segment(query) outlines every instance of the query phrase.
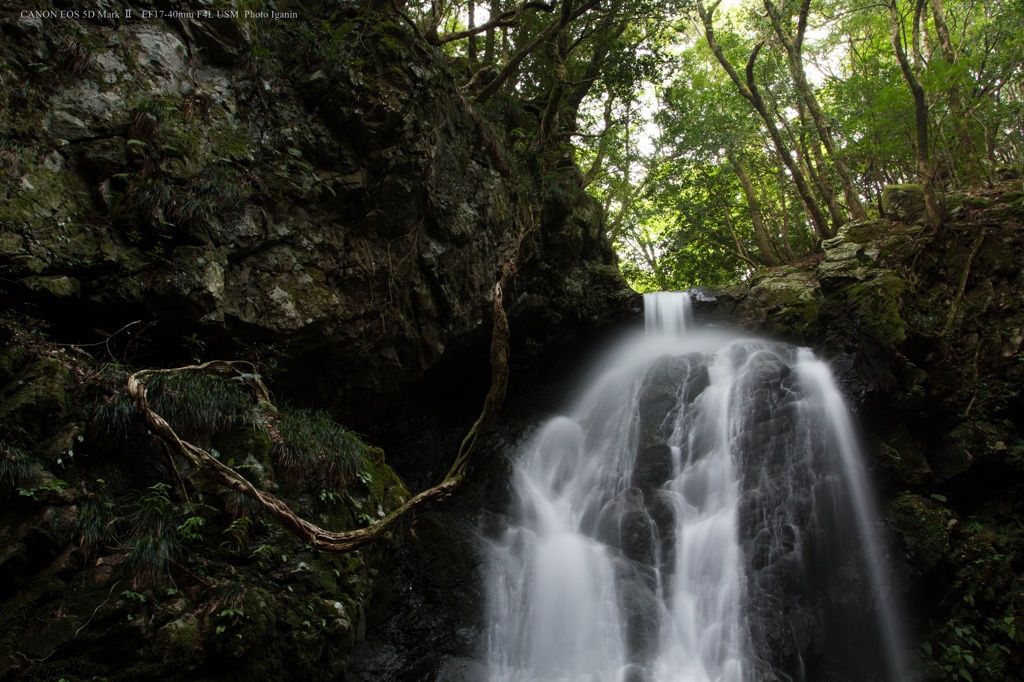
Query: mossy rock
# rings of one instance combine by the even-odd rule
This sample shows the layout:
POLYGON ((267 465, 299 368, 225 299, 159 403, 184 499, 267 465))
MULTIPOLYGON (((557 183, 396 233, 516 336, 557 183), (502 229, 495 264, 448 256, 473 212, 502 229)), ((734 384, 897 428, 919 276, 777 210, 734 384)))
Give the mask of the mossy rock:
POLYGON ((888 185, 883 189, 882 198, 882 207, 887 216, 897 221, 912 222, 923 218, 925 214, 925 196, 924 189, 918 184, 903 184, 901 185, 888 185))
POLYGON ((906 287, 906 281, 890 271, 882 270, 872 278, 852 285, 847 289, 847 300, 869 333, 884 344, 894 344, 906 339, 906 324, 900 311, 900 298, 906 287))
POLYGON ((214 447, 220 452, 222 460, 229 463, 234 462, 234 466, 246 466, 248 471, 255 471, 256 477, 263 485, 270 476, 272 469, 272 454, 274 445, 268 433, 264 429, 255 427, 245 427, 221 433, 214 441, 214 447))
POLYGON ((965 208, 974 209, 987 209, 994 205, 994 200, 987 197, 966 195, 961 203, 965 208))
POLYGON ((278 618, 278 603, 265 588, 248 589, 238 604, 233 607, 224 608, 217 612, 213 625, 214 634, 212 638, 214 648, 219 653, 230 658, 240 659, 266 645, 275 635, 278 618))
POLYGON ((174 661, 179 663, 196 659, 202 648, 202 642, 198 619, 193 613, 187 613, 159 628, 155 636, 155 644, 163 652, 164 661, 174 661))
POLYGON ((77 279, 66 276, 51 276, 49 277, 34 277, 28 278, 25 282, 28 286, 32 290, 46 294, 54 298, 59 299, 74 298, 79 296, 81 292, 81 284, 77 279))
POLYGON ((0 422, 20 428, 35 440, 41 441, 50 436, 52 427, 69 409, 69 393, 77 384, 73 371, 59 356, 47 356, 33 362, 15 377, 17 388, 5 396, 0 405, 0 422))
POLYGON ((913 567, 921 574, 931 571, 950 551, 949 529, 953 518, 950 512, 938 503, 914 494, 905 493, 892 502, 887 509, 886 518, 900 537, 913 567))
POLYGON ((358 475, 373 500, 380 505, 386 511, 396 508, 410 498, 409 491, 398 476, 385 461, 383 449, 377 447, 367 446, 365 450, 363 460, 364 464, 363 475, 358 475))

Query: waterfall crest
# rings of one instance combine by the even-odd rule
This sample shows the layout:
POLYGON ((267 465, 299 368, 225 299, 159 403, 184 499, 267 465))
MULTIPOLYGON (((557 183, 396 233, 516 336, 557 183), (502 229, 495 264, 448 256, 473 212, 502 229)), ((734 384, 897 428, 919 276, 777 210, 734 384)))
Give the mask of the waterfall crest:
POLYGON ((897 618, 887 594, 885 564, 874 535, 877 521, 849 416, 827 367, 806 350, 774 342, 692 330, 690 303, 686 294, 646 294, 646 332, 611 354, 572 413, 548 421, 521 451, 512 473, 516 504, 508 530, 491 544, 487 568, 489 682, 744 682, 756 680, 906 680, 897 618))

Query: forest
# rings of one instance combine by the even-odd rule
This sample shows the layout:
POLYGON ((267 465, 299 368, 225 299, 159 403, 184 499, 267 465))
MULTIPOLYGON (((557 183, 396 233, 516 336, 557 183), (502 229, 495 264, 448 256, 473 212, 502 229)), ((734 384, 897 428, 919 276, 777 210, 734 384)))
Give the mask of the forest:
MULTIPOLYGON (((1007 0, 222 0, 0 3, 0 680, 289 679, 534 682, 581 676, 602 655, 601 682, 957 680, 1019 682, 1024 661, 1024 396, 1024 4, 1007 0), (667 623, 676 617, 689 529, 680 519, 712 496, 684 482, 686 455, 709 463, 719 451, 664 424, 722 417, 705 405, 717 391, 747 395, 758 408, 717 430, 732 435, 739 496, 729 520, 736 582, 705 589, 745 626, 677 656, 667 623), (633 402, 613 409, 613 389, 551 447, 552 470, 531 479, 545 435, 566 426, 588 362, 650 318, 655 292, 686 291, 686 313, 658 311, 679 325, 768 340, 674 347, 640 373, 633 402), (561 588, 511 566, 534 560, 532 523, 561 505, 563 489, 590 496, 596 465, 583 462, 621 413, 638 415, 608 474, 616 491, 593 499, 557 562, 576 569, 561 588), (818 512, 845 474, 836 465, 806 476, 824 486, 806 494, 780 479, 858 441, 878 512, 818 512), (572 638, 564 632, 604 618, 579 598, 582 617, 558 631, 577 586, 613 584, 613 630, 572 638), (857 436, 820 435, 838 427, 790 421, 818 393, 847 405, 857 436), (605 644, 561 669, 538 651, 570 649, 588 637, 605 644), (755 368, 719 385, 728 354, 755 368), (523 585, 549 586, 548 599, 517 602, 523 585), (516 614, 540 614, 500 646, 516 614), (554 502, 531 507, 531 494, 550 484, 554 502), (875 661, 888 646, 902 663, 875 661)), ((710 617, 678 631, 729 629, 710 617)))
POLYGON ((510 10, 500 3, 432 3, 410 8, 429 42, 445 46, 473 74, 466 85, 484 103, 507 78, 521 104, 543 112, 541 128, 517 142, 530 150, 570 145, 588 190, 602 202, 623 270, 638 292, 738 282, 760 267, 791 263, 815 252, 816 244, 848 221, 886 214, 881 199, 884 186, 912 183, 923 187, 932 224, 969 189, 988 187, 1019 172, 1022 116, 1019 8, 1000 2, 804 3, 623 2, 612 7, 562 4, 560 17, 550 17, 556 7, 530 2, 510 10))

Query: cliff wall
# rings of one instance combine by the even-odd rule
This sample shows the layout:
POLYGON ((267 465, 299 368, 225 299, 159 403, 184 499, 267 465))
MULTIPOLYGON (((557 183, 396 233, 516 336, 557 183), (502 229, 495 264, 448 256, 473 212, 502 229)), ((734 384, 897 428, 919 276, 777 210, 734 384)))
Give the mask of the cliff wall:
MULTIPOLYGON (((150 389, 176 428, 316 523, 341 531, 377 520, 409 495, 380 452, 339 424, 360 426, 368 441, 393 429, 390 405, 429 375, 486 385, 493 288, 503 265, 515 257, 519 272, 506 298, 518 359, 570 340, 631 310, 637 301, 618 274, 599 206, 579 189, 579 176, 568 159, 557 177, 536 178, 505 147, 510 101, 479 112, 461 97, 448 57, 419 43, 408 28, 365 17, 350 3, 282 3, 276 11, 295 16, 277 21, 171 16, 172 3, 132 4, 133 17, 61 19, 0 2, 0 327, 0 633, 0 679, 339 679, 355 644, 364 637, 367 605, 382 572, 390 573, 395 546, 389 538, 351 555, 326 555, 312 550, 183 460, 175 462, 141 423, 124 394, 126 371, 216 359, 248 361, 252 373, 235 379, 186 373, 150 389), (257 372, 268 383, 277 409, 247 389, 257 372)), ((456 449, 415 450, 410 440, 390 440, 429 471, 447 467, 456 449)), ((461 399, 478 408, 486 389, 461 399)))

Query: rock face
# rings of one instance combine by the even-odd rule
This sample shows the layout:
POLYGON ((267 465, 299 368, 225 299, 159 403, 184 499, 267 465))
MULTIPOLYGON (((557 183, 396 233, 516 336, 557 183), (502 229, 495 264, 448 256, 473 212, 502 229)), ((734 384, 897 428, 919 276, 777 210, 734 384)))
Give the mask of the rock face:
POLYGON ((1024 298, 1020 284, 1024 275, 1021 187, 1010 185, 960 202, 957 217, 935 231, 905 222, 914 218, 901 213, 900 222, 874 221, 850 223, 823 244, 824 258, 803 266, 775 269, 757 277, 749 288, 697 291, 695 311, 712 324, 730 324, 816 348, 828 358, 848 401, 860 415, 874 476, 880 483, 896 554, 904 559, 893 581, 905 584, 925 653, 922 672, 927 679, 947 679, 946 665, 962 666, 974 679, 1000 680, 1019 668, 1024 646, 1002 613, 1020 613, 1024 600, 1015 568, 1024 556, 1024 539, 1019 530, 1024 507, 1024 425, 1020 418, 1024 380, 1024 298))
POLYGON ((416 50, 402 28, 362 21, 352 8, 335 16, 339 38, 320 25, 313 9, 302 7, 308 22, 148 21, 79 23, 5 18, 3 57, 7 63, 46 65, 46 75, 28 70, 20 87, 6 80, 3 95, 15 104, 0 115, 5 172, 0 180, 0 265, 14 284, 6 298, 54 308, 72 342, 97 341, 93 328, 110 335, 134 320, 160 321, 160 351, 189 356, 182 339, 195 339, 220 355, 251 351, 278 364, 306 396, 331 401, 343 417, 361 418, 436 365, 455 360, 487 338, 493 286, 504 263, 516 256, 522 273, 509 300, 514 325, 540 342, 566 338, 623 310, 630 300, 604 235, 600 207, 576 189, 529 191, 531 181, 503 151, 502 121, 486 122, 460 95, 444 64, 416 50))
MULTIPOLYGON (((0 588, 0 676, 223 679, 341 679, 367 626, 366 606, 383 572, 403 605, 406 573, 444 576, 443 589, 415 602, 429 610, 449 599, 474 604, 474 583, 453 570, 474 564, 472 525, 432 524, 425 513, 414 528, 424 540, 395 548, 387 538, 360 553, 327 556, 312 551, 275 525, 254 521, 245 499, 223 492, 182 461, 173 466, 138 425, 122 396, 119 364, 173 366, 210 358, 251 360, 282 402, 322 406, 343 422, 369 424, 386 435, 396 419, 379 413, 428 373, 457 375, 450 387, 486 364, 494 285, 504 265, 514 258, 519 274, 504 295, 518 356, 560 344, 632 310, 637 301, 618 274, 598 204, 583 193, 575 169, 542 183, 505 150, 506 121, 480 114, 460 94, 445 57, 419 43, 407 28, 364 18, 354 4, 282 2, 275 8, 300 14, 295 21, 156 19, 67 21, 0 12, 0 60, 10 68, 0 80, 0 306, 0 433, 0 572, 7 577, 0 588), (173 563, 146 585, 135 583, 136 548, 168 536, 180 540, 173 563), (392 571, 391 556, 414 559, 408 572, 392 571), (147 508, 165 506, 158 522, 139 520, 147 508), (456 567, 444 552, 455 544, 463 551, 456 567)), ((195 434, 226 463, 287 500, 301 515, 332 529, 354 528, 382 517, 407 493, 376 448, 367 448, 343 492, 315 478, 300 485, 271 453, 277 433, 239 413, 217 424, 224 432, 195 434)), ((452 448, 416 449, 413 434, 394 444, 423 467, 429 485, 459 444, 452 448)), ((441 651, 465 651, 476 630, 464 625, 427 641, 441 651)), ((423 665, 412 627, 403 638, 414 652, 378 668, 398 675, 423 665)), ((422 631, 455 616, 422 619, 422 631)), ((468 664, 445 658, 451 676, 468 664)))

